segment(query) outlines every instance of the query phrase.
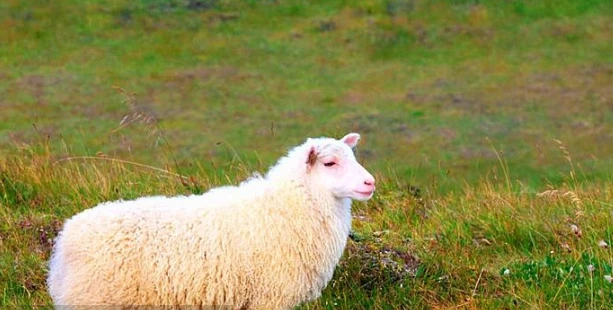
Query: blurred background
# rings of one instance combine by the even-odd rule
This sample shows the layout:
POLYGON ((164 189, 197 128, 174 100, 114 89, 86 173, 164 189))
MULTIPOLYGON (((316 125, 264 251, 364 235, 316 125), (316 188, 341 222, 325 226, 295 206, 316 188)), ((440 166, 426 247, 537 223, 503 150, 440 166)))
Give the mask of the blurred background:
POLYGON ((69 155, 105 155, 160 167, 172 166, 187 173, 195 163, 214 174, 231 175, 236 162, 263 171, 288 149, 311 136, 342 136, 351 130, 363 134, 358 157, 371 171, 444 191, 508 173, 518 189, 528 191, 559 181, 572 165, 588 180, 611 175, 613 142, 613 2, 604 0, 425 1, 411 0, 342 1, 242 1, 200 0, 28 1, 4 0, 0 7, 0 149, 5 155, 43 142, 61 157, 69 155))
POLYGON ((67 218, 100 202, 151 195, 181 195, 202 192, 217 184, 235 184, 253 171, 263 172, 290 148, 310 137, 328 136, 341 137, 352 130, 363 134, 357 157, 377 178, 377 194, 366 203, 353 203, 352 232, 342 259, 322 297, 300 309, 528 309, 609 309, 613 298, 613 226, 613 8, 612 0, 372 0, 360 1, 90 0, 1 0, 0 9, 0 309, 51 308, 46 288, 47 264, 54 238, 67 218))

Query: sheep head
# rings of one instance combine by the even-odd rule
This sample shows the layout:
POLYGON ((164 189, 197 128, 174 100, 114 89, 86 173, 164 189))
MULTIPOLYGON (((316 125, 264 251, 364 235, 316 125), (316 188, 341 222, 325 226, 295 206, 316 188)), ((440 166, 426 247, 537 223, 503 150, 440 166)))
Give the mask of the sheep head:
POLYGON ((337 199, 348 198, 363 201, 370 199, 375 191, 375 179, 363 166, 358 163, 352 150, 357 144, 361 136, 356 133, 350 133, 338 140, 327 138, 308 139, 306 143, 308 152, 305 156, 305 160, 309 177, 334 195, 337 199))

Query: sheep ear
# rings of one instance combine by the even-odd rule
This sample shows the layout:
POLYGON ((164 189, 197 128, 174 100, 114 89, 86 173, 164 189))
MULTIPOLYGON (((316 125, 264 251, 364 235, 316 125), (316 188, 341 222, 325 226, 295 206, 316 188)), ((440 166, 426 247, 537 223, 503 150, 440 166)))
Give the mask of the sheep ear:
POLYGON ((348 145, 349 147, 354 148, 357 144, 360 138, 360 135, 357 133, 349 133, 339 140, 341 141, 348 145))
POLYGON ((309 151, 306 163, 309 167, 315 165, 318 156, 316 150, 314 146, 311 146, 310 150, 309 151))

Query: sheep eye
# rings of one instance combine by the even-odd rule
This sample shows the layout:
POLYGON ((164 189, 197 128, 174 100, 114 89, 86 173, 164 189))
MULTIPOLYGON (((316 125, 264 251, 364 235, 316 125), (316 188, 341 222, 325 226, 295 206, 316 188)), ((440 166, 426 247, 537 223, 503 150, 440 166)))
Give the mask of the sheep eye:
POLYGON ((335 162, 328 162, 323 164, 325 165, 323 166, 330 167, 336 164, 335 162))

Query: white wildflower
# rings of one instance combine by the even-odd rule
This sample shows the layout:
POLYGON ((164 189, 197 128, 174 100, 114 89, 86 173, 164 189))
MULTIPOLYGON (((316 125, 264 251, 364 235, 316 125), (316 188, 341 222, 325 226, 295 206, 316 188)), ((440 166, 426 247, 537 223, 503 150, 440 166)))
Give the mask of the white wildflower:
POLYGON ((608 245, 606 241, 602 240, 601 239, 598 243, 599 247, 604 248, 604 249, 608 248, 608 245))
POLYGON ((582 232, 580 228, 576 225, 575 224, 571 224, 570 227, 572 232, 579 238, 583 237, 582 236, 582 232))

